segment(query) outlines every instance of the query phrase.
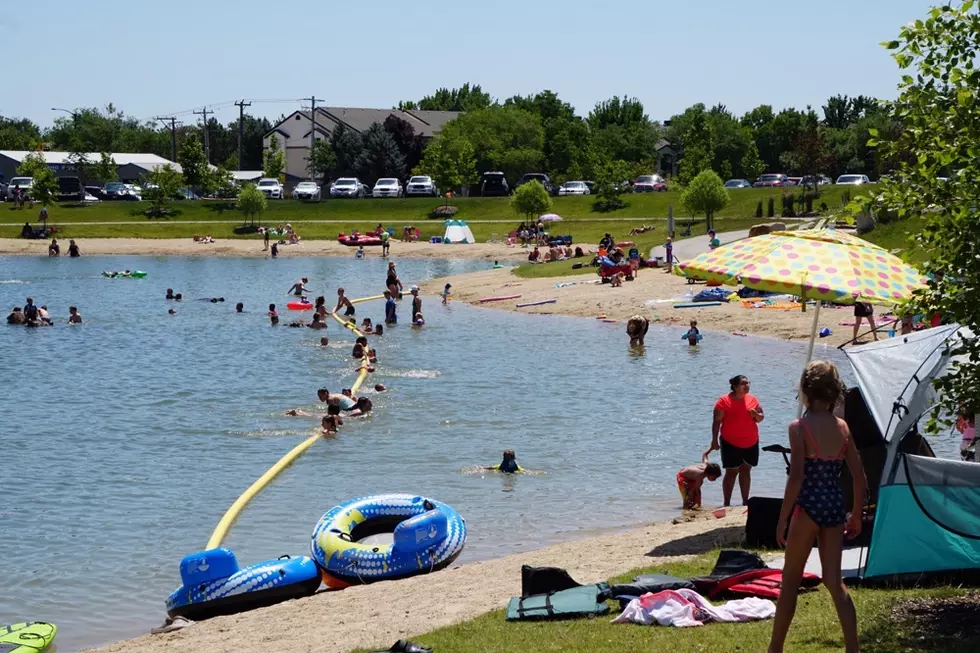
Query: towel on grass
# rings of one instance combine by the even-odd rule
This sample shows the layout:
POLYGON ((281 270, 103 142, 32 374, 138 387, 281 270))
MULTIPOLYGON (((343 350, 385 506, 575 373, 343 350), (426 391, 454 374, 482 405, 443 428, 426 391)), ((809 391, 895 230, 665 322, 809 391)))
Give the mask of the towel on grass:
POLYGON ((771 618, 775 613, 775 604, 770 600, 753 597, 734 600, 715 606, 697 592, 687 589, 679 589, 646 594, 631 601, 620 615, 613 619, 612 623, 636 623, 644 625, 660 624, 666 626, 687 627, 700 626, 708 622, 743 622, 771 618))

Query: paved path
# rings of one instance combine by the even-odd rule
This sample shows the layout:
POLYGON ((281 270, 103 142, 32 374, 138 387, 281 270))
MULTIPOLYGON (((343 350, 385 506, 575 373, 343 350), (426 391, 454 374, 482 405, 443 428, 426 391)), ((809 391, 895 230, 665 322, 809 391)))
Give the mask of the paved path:
MULTIPOLYGON (((701 235, 674 242, 673 253, 676 259, 683 261, 693 258, 702 253, 709 251, 709 239, 707 235, 701 235)), ((722 245, 748 237, 750 230, 735 230, 737 231, 721 232, 716 234, 722 245)), ((653 248, 650 256, 665 256, 665 251, 662 245, 653 248)))

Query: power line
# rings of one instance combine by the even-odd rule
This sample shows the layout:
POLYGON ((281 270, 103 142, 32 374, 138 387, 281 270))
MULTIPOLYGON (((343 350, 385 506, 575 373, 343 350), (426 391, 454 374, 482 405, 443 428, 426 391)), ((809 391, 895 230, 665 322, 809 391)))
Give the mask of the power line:
POLYGON ((171 145, 172 161, 176 162, 177 158, 176 149, 176 117, 157 117, 154 119, 162 121, 165 123, 169 120, 171 132, 171 145))

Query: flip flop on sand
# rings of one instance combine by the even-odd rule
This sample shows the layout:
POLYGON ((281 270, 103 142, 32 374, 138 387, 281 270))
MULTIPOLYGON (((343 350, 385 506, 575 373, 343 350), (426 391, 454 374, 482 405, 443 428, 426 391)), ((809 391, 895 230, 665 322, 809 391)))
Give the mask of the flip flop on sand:
POLYGON ((159 627, 150 629, 150 634, 161 634, 176 631, 194 624, 195 622, 186 618, 181 616, 175 617, 167 617, 163 625, 159 627))
POLYGON ((407 640, 399 640, 391 647, 383 651, 378 651, 374 653, 432 653, 432 649, 426 648, 407 640))

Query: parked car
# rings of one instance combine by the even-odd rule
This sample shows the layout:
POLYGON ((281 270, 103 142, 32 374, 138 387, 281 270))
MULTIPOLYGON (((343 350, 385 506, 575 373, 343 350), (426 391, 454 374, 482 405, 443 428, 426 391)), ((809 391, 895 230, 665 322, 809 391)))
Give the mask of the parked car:
POLYGON ((107 200, 104 187, 97 185, 88 185, 83 188, 87 194, 92 196, 99 200, 107 200))
POLYGON ((83 194, 82 202, 86 203, 90 203, 101 202, 100 198, 90 194, 86 190, 83 194))
POLYGON ((525 173, 519 180, 515 186, 515 189, 520 186, 531 181, 538 181, 545 189, 550 194, 555 194, 556 190, 548 175, 543 173, 525 173))
POLYGON ((33 185, 33 177, 14 177, 8 182, 6 196, 9 201, 13 201, 15 193, 18 188, 23 192, 29 195, 31 189, 33 185))
POLYGON ((732 189, 749 188, 753 186, 748 180, 742 179, 730 179, 725 182, 724 187, 728 189, 732 189))
POLYGON ((662 177, 658 175, 645 175, 637 178, 633 183, 633 193, 654 192, 666 192, 667 186, 662 177))
POLYGON ((319 201, 321 198, 321 189, 319 185, 312 181, 303 181, 296 185, 292 192, 292 198, 296 200, 304 200, 319 201))
POLYGON ((777 173, 768 173, 760 176, 753 185, 755 187, 780 187, 788 185, 788 178, 785 174, 777 173))
POLYGON ((121 200, 125 199, 125 195, 127 194, 126 185, 121 182, 110 182, 105 185, 104 192, 104 199, 111 200, 121 200))
POLYGON ((285 195, 283 187, 279 180, 274 178, 260 178, 256 188, 270 199, 283 199, 285 195))
POLYGON ((188 188, 179 188, 175 194, 175 199, 180 200, 199 200, 200 196, 198 195, 192 190, 188 188))
POLYGON ((412 176, 409 180, 405 188, 405 195, 410 197, 413 196, 429 196, 436 197, 439 193, 434 181, 428 176, 412 176))
POLYGON ((503 172, 487 172, 482 175, 480 188, 481 196, 506 196, 510 194, 510 188, 503 172))
POLYGON ((394 178, 382 178, 377 180, 372 192, 372 197, 378 198, 387 197, 395 197, 397 198, 402 196, 402 188, 398 179, 394 178))
POLYGON ((802 177, 801 184, 810 187, 824 185, 832 185, 834 181, 825 175, 821 174, 819 175, 809 175, 802 177))
POLYGON ((802 185, 803 177, 787 177, 786 186, 798 186, 802 185))
POLYGON ((122 199, 129 201, 142 201, 143 189, 139 186, 135 184, 127 184, 123 184, 126 193, 122 199))
POLYGON ((847 174, 839 176, 836 182, 837 185, 861 185, 871 183, 867 175, 859 174, 847 174))
POLYGON ((590 193, 590 194, 594 192, 595 182, 591 180, 585 180, 583 183, 586 185, 590 193))
POLYGON ((585 182, 581 181, 568 181, 561 185, 558 190, 558 196, 575 195, 589 195, 591 192, 585 182))
POLYGON ((366 193, 364 185, 356 178, 339 178, 331 185, 330 192, 330 197, 347 198, 363 198, 366 193))
POLYGON ((59 177, 57 180, 58 186, 57 201, 74 201, 79 202, 83 201, 85 193, 84 187, 78 177, 59 177))

